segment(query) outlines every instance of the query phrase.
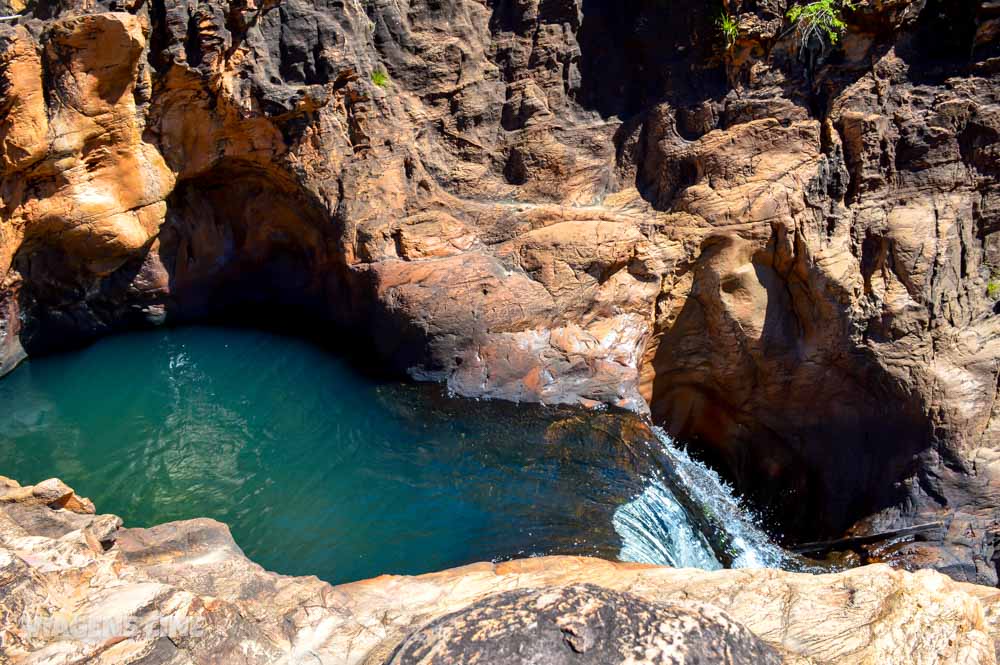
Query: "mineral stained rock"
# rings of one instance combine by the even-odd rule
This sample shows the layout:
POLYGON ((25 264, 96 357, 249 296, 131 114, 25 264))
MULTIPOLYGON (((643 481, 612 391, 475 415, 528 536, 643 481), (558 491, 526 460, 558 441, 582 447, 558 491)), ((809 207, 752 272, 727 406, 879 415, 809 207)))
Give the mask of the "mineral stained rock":
POLYGON ((994 665, 1000 637, 1000 591, 959 582, 931 570, 910 573, 879 564, 835 574, 813 575, 770 570, 725 570, 713 572, 618 563, 581 557, 543 557, 495 564, 483 563, 416 577, 389 576, 333 587, 313 577, 291 578, 268 572, 245 558, 222 523, 204 519, 164 524, 148 529, 121 529, 118 517, 94 514, 92 505, 55 480, 25 489, 5 478, 0 479, 0 658, 17 665, 51 663, 273 663, 338 665, 404 663, 425 655, 466 663, 488 636, 492 654, 503 654, 502 645, 528 644, 556 655, 565 643, 579 658, 567 662, 619 662, 606 651, 624 645, 648 645, 643 657, 662 664, 685 652, 688 662, 732 662, 859 665, 994 665))
POLYGON ((932 565, 959 579, 996 584, 1000 535, 1000 317, 1000 8, 985 0, 861 0, 844 15, 848 29, 836 45, 802 44, 786 17, 789 0, 723 2, 739 29, 730 48, 717 29, 717 2, 393 0, 58 0, 34 3, 0 0, 0 14, 21 14, 0 27, 0 374, 26 356, 77 344, 114 330, 195 318, 238 306, 266 321, 281 304, 372 341, 372 360, 448 386, 460 394, 520 400, 616 404, 641 411, 697 447, 773 516, 790 539, 814 540, 943 520, 943 538, 885 551, 885 558, 913 567, 932 565))

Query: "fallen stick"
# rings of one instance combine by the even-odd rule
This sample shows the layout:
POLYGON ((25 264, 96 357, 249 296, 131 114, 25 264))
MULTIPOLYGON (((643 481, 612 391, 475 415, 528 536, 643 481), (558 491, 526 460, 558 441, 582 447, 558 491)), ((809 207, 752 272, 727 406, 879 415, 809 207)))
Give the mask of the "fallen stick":
POLYGON ((834 540, 805 543, 787 548, 792 551, 800 554, 821 552, 832 550, 853 549, 858 546, 882 541, 894 538, 916 535, 943 527, 943 522, 933 522, 895 530, 860 536, 842 538, 834 540))

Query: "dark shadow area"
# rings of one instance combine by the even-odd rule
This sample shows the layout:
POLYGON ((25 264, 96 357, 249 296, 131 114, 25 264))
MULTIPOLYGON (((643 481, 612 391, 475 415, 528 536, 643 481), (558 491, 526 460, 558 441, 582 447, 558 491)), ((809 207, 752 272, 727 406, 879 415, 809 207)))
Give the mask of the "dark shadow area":
POLYGON ((723 96, 729 88, 721 61, 715 54, 714 5, 701 3, 670 3, 657 0, 627 0, 620 2, 605 0, 583 0, 583 19, 579 34, 581 83, 577 101, 584 107, 596 110, 606 117, 616 116, 626 119, 666 100, 679 107, 723 96))
MULTIPOLYGON (((30 356, 36 357, 75 352, 108 335, 162 327, 171 328, 197 324, 258 330, 307 341, 345 360, 354 370, 374 381, 409 381, 406 372, 384 361, 372 336, 342 324, 327 313, 295 299, 265 298, 263 290, 248 298, 231 284, 222 297, 207 304, 201 301, 195 309, 179 308, 164 316, 150 316, 149 306, 117 302, 124 292, 121 288, 131 270, 123 269, 102 285, 99 291, 75 303, 66 301, 57 306, 41 306, 39 290, 29 289, 22 293, 22 307, 28 307, 32 315, 23 317, 26 324, 21 332, 22 343, 30 356)), ((244 285, 252 287, 260 281, 249 281, 244 285)), ((63 290, 62 297, 67 299, 71 296, 63 290)))
POLYGON ((191 180, 179 183, 168 200, 168 213, 158 235, 143 254, 130 259, 106 276, 94 277, 81 260, 49 245, 24 246, 13 264, 23 277, 18 303, 24 325, 19 339, 30 356, 77 349, 108 333, 205 321, 261 328, 307 338, 347 358, 368 375, 403 378, 409 357, 392 355, 392 344, 409 349, 388 326, 373 335, 370 328, 375 317, 368 282, 348 276, 339 239, 340 227, 294 185, 274 173, 249 164, 229 163, 191 180))
POLYGON ((757 509, 786 544, 837 537, 857 521, 889 507, 905 505, 911 488, 906 484, 918 471, 918 456, 932 445, 933 430, 919 400, 906 392, 866 352, 854 349, 849 341, 837 336, 838 323, 820 314, 802 312, 814 300, 768 266, 755 263, 757 277, 751 286, 761 289, 766 305, 759 335, 746 327, 749 286, 737 283, 748 278, 739 270, 724 266, 702 271, 675 323, 665 331, 655 354, 651 406, 653 420, 678 439, 689 443, 703 461, 720 471, 757 509))
POLYGON ((309 308, 322 313, 337 290, 343 270, 337 270, 336 230, 318 205, 303 196, 294 183, 284 182, 272 172, 242 164, 228 164, 177 186, 169 198, 167 219, 159 234, 159 244, 144 265, 148 273, 168 276, 166 288, 177 316, 200 317, 219 309, 229 309, 278 302, 291 307, 309 308))
POLYGON ((916 84, 940 85, 950 77, 967 75, 972 62, 974 39, 977 28, 977 3, 966 0, 927 0, 912 30, 905 33, 896 45, 896 54, 908 64, 908 79, 916 84))

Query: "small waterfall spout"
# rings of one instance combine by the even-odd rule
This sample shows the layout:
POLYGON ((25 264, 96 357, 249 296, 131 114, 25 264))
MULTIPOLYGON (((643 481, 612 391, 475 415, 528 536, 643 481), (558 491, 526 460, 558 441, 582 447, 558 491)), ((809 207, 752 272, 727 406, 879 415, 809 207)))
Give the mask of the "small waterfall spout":
POLYGON ((622 560, 680 567, 694 567, 712 570, 727 566, 737 568, 782 567, 788 563, 786 554, 758 525, 756 516, 734 495, 733 489, 712 470, 689 456, 687 452, 675 446, 673 441, 661 428, 654 428, 660 444, 659 456, 666 473, 649 479, 649 484, 639 496, 618 508, 614 515, 613 524, 623 543, 619 556, 622 560))

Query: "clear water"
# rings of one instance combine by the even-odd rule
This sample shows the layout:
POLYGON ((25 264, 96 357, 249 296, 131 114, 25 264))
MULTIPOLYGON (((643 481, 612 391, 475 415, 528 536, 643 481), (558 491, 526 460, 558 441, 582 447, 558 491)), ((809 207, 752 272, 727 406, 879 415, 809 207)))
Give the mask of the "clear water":
MULTIPOLYGON (((690 521, 692 495, 678 501, 663 481, 700 483, 696 466, 663 441, 628 441, 628 415, 451 399, 434 387, 388 383, 369 378, 329 351, 300 339, 258 330, 218 327, 185 327, 115 336, 75 353, 31 360, 0 381, 0 473, 28 484, 58 476, 105 511, 121 515, 128 526, 146 526, 205 515, 226 522, 248 556, 269 569, 288 574, 315 574, 335 584, 387 573, 416 574, 477 561, 555 553, 579 554, 709 568, 721 566, 705 534, 705 520, 690 521), (693 481, 679 480, 681 469, 694 474, 693 481)), ((760 545, 738 527, 724 538, 730 546, 742 540, 748 552, 760 545)), ((694 501, 712 503, 712 492, 729 490, 707 483, 694 501)), ((772 565, 771 560, 745 560, 744 565, 772 565)))
POLYGON ((715 550, 721 546, 726 556, 727 566, 735 568, 779 568, 799 564, 790 560, 788 553, 774 543, 762 528, 755 513, 738 499, 729 485, 713 470, 691 457, 685 449, 678 448, 673 440, 661 428, 653 427, 660 444, 658 451, 677 490, 670 491, 662 478, 663 470, 656 469, 651 472, 650 483, 641 494, 615 511, 613 523, 623 542, 619 557, 623 560, 673 566, 692 566, 710 570, 724 567, 715 550), (698 508, 697 513, 709 528, 697 527, 677 495, 682 494, 698 508), (725 541, 714 548, 707 542, 706 533, 725 541))
POLYGON ((621 560, 679 567, 696 567, 713 571, 724 567, 712 550, 703 533, 687 520, 685 509, 662 482, 654 480, 641 494, 615 511, 613 518, 613 523, 623 542, 619 555, 621 560))

